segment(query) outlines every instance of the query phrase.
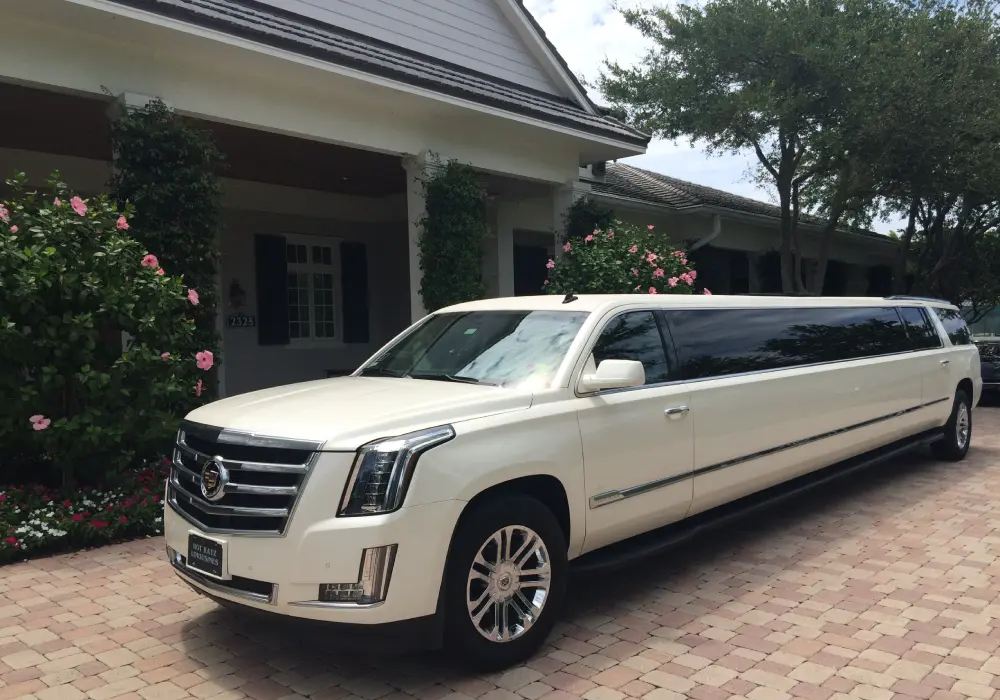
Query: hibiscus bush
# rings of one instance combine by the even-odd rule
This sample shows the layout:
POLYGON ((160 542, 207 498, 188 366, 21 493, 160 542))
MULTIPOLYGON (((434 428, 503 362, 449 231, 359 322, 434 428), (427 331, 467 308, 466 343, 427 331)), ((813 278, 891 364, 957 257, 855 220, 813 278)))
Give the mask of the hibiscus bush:
POLYGON ((0 486, 0 564, 35 556, 101 545, 116 541, 163 534, 163 508, 162 497, 168 462, 164 461, 120 474, 112 484, 103 488, 84 488, 65 493, 39 485, 21 486, 0 486))
POLYGON ((166 453, 180 418, 200 402, 205 374, 214 361, 211 349, 196 345, 192 310, 199 302, 198 292, 161 266, 154 251, 147 250, 129 234, 130 209, 119 210, 104 195, 87 200, 73 194, 55 175, 45 191, 29 191, 23 173, 8 182, 14 196, 0 204, 0 396, 0 481, 59 483, 67 490, 79 479, 85 484, 102 484, 119 473, 166 453))
MULTIPOLYGON (((545 291, 554 294, 630 294, 689 294, 695 291, 697 273, 683 251, 673 248, 654 232, 654 226, 648 226, 645 230, 619 221, 605 229, 596 229, 584 237, 567 241, 563 246, 563 255, 557 260, 548 260, 549 276, 545 283, 545 291)), ((709 290, 703 288, 702 293, 710 294, 709 290)))

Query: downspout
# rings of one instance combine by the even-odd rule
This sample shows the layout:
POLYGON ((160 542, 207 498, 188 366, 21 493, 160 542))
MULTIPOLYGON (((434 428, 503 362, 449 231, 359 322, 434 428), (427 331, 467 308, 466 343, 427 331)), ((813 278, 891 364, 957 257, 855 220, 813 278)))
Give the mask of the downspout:
POLYGON ((689 252, 694 251, 702 247, 707 245, 717 238, 721 233, 721 217, 718 213, 713 216, 713 222, 712 231, 707 235, 693 243, 689 249, 689 252))

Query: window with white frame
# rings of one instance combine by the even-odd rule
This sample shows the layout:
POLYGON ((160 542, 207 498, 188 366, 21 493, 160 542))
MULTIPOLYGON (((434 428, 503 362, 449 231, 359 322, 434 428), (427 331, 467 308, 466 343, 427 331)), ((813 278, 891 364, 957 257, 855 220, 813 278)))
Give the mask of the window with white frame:
POLYGON ((332 239, 304 236, 294 237, 286 236, 286 250, 289 338, 293 344, 308 341, 332 342, 339 339, 340 331, 339 293, 340 275, 338 242, 332 239))

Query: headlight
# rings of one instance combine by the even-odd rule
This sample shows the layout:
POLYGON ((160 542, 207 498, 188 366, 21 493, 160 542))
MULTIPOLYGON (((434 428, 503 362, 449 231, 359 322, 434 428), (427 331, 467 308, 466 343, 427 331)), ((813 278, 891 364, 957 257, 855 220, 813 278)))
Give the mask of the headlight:
POLYGON ((415 464, 420 454, 455 437, 455 431, 449 426, 443 426, 370 443, 361 447, 355 459, 341 503, 338 515, 343 516, 371 515, 392 512, 401 506, 415 464))

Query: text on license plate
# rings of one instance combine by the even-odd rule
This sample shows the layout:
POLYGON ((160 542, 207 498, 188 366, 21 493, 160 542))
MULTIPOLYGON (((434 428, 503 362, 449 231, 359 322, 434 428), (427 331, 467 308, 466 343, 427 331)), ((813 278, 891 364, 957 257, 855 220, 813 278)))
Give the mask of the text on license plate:
POLYGON ((223 574, 223 546, 219 542, 191 534, 189 538, 187 565, 191 568, 221 578, 223 574))

